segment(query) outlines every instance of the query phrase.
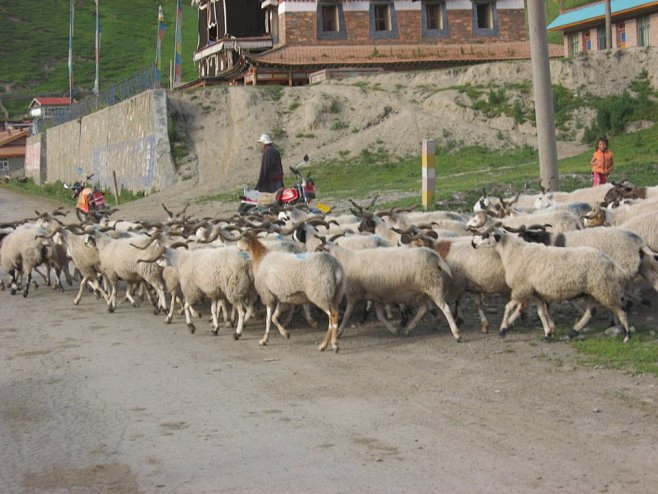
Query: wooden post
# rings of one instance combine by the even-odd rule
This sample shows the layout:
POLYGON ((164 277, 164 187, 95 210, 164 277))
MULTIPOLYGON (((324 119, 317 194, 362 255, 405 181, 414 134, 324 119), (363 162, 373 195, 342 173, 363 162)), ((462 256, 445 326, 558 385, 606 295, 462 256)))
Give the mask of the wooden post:
POLYGON ((425 210, 434 205, 435 185, 436 146, 434 140, 424 139, 422 143, 422 203, 425 210))
POLYGON ((119 194, 117 180, 115 171, 113 171, 112 174, 113 178, 113 182, 115 199, 115 205, 119 205, 120 204, 119 199, 119 194))

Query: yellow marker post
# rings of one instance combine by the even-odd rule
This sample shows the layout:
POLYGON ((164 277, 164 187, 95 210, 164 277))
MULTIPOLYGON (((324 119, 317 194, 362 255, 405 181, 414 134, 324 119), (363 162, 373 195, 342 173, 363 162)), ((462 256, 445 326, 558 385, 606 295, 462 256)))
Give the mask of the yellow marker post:
POLYGON ((435 141, 433 140, 424 139, 422 143, 422 204, 426 211, 430 206, 434 207, 435 183, 435 174, 436 150, 435 141))

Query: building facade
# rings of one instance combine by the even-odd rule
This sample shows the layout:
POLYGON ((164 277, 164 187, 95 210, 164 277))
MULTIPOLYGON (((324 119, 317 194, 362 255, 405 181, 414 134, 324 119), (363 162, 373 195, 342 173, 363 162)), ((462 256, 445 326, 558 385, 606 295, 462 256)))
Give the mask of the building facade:
POLYGON ((22 176, 24 172, 27 139, 30 134, 29 130, 6 129, 8 130, 0 132, 0 175, 4 176, 8 175, 12 177, 18 176, 22 176))
MULTIPOLYGON (((364 60, 350 60, 345 57, 345 49, 366 49, 374 54, 374 58, 385 51, 400 65, 402 57, 411 64, 418 59, 428 63, 427 56, 420 56, 426 48, 461 47, 457 54, 475 50, 486 45, 527 43, 524 0, 222 0, 193 0, 199 11, 199 42, 193 58, 199 67, 199 77, 215 77, 244 70, 246 65, 274 65, 278 67, 306 66, 316 70, 328 67, 364 65, 364 60), (397 50, 404 54, 397 57, 397 50)), ((435 55, 435 59, 459 61, 459 56, 448 50, 449 56, 435 55)), ((381 59, 365 65, 382 65, 386 61, 381 59)), ((519 51, 516 46, 507 51, 519 51)))
POLYGON ((548 31, 563 32, 563 48, 565 57, 593 51, 639 47, 658 46, 658 0, 611 0, 612 42, 610 47, 606 46, 605 19, 605 4, 601 1, 570 10, 564 11, 546 27, 548 31))

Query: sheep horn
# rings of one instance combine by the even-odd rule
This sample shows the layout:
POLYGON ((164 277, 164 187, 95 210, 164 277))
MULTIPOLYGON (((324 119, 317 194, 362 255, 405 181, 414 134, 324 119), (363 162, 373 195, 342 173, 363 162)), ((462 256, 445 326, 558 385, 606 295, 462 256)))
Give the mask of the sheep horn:
POLYGON ((165 211, 171 220, 174 216, 174 213, 168 209, 167 208, 163 202, 162 205, 162 206, 165 211))

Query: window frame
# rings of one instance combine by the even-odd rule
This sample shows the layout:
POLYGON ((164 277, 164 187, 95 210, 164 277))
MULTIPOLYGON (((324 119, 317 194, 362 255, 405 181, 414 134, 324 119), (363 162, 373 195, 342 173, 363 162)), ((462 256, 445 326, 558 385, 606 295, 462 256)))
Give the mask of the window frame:
POLYGON ((447 5, 445 0, 423 0, 421 12, 422 34, 423 37, 445 37, 449 36, 449 29, 447 5), (440 17, 443 21, 443 27, 439 29, 432 29, 428 27, 429 16, 428 11, 430 6, 438 6, 440 17))
POLYGON ((578 32, 571 32, 573 33, 568 33, 567 37, 568 49, 568 56, 574 56, 580 53, 580 36, 578 32))
POLYGON ((650 46, 650 18, 648 15, 638 17, 636 22, 637 24, 637 47, 645 47, 650 46))
POLYGON ((9 172, 9 159, 5 158, 1 158, 3 159, 0 159, 0 172, 9 172))
POLYGON ((316 24, 317 40, 337 40, 346 39, 347 37, 343 7, 342 2, 328 1, 318 1, 316 11, 316 24), (337 30, 333 31, 324 31, 324 7, 334 7, 336 14, 337 30))
POLYGON ((369 18, 369 37, 372 39, 394 39, 399 38, 399 30, 396 10, 394 2, 391 0, 382 1, 382 0, 370 1, 369 18), (389 27, 391 29, 385 30, 376 30, 376 22, 375 13, 377 7, 387 7, 388 11, 389 27))
POLYGON ((597 50, 605 50, 607 49, 606 42, 606 31, 605 26, 603 27, 599 27, 597 30, 597 50))
POLYGON ((473 0, 472 5, 472 27, 473 35, 478 36, 499 36, 499 25, 497 15, 496 0, 473 0), (492 28, 480 28, 479 25, 478 7, 484 5, 489 5, 491 10, 491 18, 492 28))

